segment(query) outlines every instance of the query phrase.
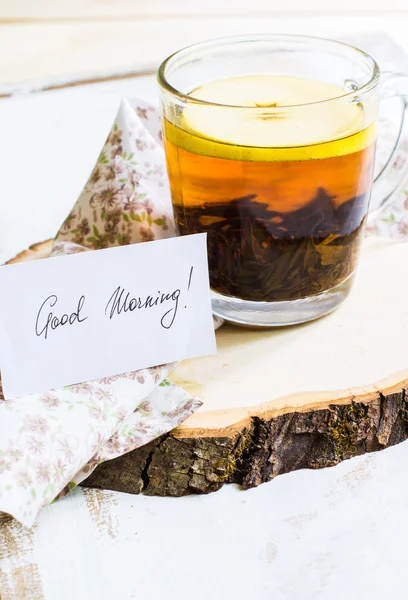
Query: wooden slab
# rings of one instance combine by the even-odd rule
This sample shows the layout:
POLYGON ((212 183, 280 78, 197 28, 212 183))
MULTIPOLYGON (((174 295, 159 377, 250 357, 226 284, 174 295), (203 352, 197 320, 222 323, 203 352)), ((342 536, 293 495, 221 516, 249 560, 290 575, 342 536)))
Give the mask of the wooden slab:
MULTIPOLYGON (((318 468, 334 465, 350 457, 384 448, 408 438, 408 406, 406 396, 408 384, 408 243, 372 238, 365 241, 356 282, 350 297, 339 310, 320 320, 300 326, 269 330, 243 329, 225 325, 217 333, 218 352, 216 356, 184 361, 170 377, 191 393, 204 398, 203 408, 172 432, 133 452, 100 465, 82 485, 128 492, 178 496, 190 493, 206 493, 217 490, 226 482, 236 482, 246 488, 255 486, 280 474, 303 468, 318 468)), ((16 257, 16 261, 45 257, 51 244, 46 242, 35 246, 16 257)))

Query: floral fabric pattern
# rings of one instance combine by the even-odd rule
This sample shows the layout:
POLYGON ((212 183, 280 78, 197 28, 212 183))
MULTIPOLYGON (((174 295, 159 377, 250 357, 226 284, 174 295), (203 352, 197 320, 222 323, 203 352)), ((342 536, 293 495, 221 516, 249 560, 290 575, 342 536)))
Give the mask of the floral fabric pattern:
POLYGON ((157 136, 153 132, 160 127, 156 112, 151 106, 132 108, 127 101, 123 101, 112 129, 88 181, 77 203, 63 224, 58 235, 58 241, 67 241, 93 249, 97 249, 146 241, 175 236, 175 231, 172 210, 162 151, 158 145, 157 136), (145 126, 149 121, 151 115, 150 130, 145 126))
MULTIPOLYGON (((398 191, 392 195, 390 202, 386 202, 384 207, 375 212, 373 215, 369 216, 366 228, 366 235, 372 234, 401 240, 408 239, 408 192, 405 172, 407 167, 408 147, 405 142, 401 153, 389 164, 390 172, 387 177, 391 179, 402 179, 403 182, 398 191)), ((395 120, 386 116, 380 119, 379 136, 376 152, 376 172, 380 173, 382 169, 386 166, 395 143, 395 120)))

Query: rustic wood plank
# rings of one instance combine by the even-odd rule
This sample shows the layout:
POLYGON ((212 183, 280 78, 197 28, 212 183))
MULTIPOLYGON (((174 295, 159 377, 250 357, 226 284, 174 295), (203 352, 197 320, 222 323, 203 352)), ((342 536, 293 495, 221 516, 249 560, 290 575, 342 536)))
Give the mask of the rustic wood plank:
POLYGON ((114 72, 154 70, 167 55, 183 46, 210 38, 247 33, 278 32, 306 33, 326 37, 338 37, 368 29, 383 29, 392 31, 394 38, 404 44, 407 29, 402 17, 386 15, 380 17, 370 13, 353 16, 338 15, 335 19, 325 16, 318 18, 308 16, 295 20, 289 16, 280 17, 275 13, 261 16, 248 15, 194 17, 163 19, 148 18, 131 20, 51 22, 4 24, 0 26, 0 54, 8 58, 0 63, 0 84, 44 78, 52 78, 66 76, 67 80, 85 77, 94 78, 114 72))
POLYGON ((43 590, 38 566, 35 562, 34 552, 34 534, 35 530, 29 531, 10 516, 4 513, 0 513, 0 600, 43 600, 43 590), (4 568, 6 564, 9 568, 4 568))

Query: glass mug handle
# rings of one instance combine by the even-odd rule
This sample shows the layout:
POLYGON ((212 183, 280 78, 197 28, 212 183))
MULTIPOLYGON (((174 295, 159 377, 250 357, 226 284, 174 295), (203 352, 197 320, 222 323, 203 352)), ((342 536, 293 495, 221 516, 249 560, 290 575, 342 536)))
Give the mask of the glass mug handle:
POLYGON ((386 163, 373 182, 372 194, 370 204, 372 208, 368 217, 368 225, 374 225, 378 217, 382 212, 390 203, 394 194, 403 183, 408 174, 408 76, 396 73, 383 73, 380 80, 380 102, 391 98, 400 97, 402 104, 402 114, 397 138, 393 149, 386 163))

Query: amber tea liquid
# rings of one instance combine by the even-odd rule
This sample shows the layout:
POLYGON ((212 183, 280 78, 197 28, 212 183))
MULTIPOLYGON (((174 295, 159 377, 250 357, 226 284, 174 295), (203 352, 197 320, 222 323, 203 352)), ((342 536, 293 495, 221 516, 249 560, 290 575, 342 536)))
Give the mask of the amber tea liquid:
POLYGON ((187 106, 178 125, 165 120, 164 129, 167 163, 176 222, 181 235, 207 231, 210 280, 212 289, 220 294, 245 300, 275 302, 301 299, 332 289, 346 281, 353 274, 368 207, 372 177, 375 133, 374 126, 364 122, 364 111, 357 99, 349 105, 330 106, 330 102, 313 107, 316 113, 298 106, 297 113, 289 119, 281 106, 308 104, 342 95, 343 91, 330 85, 291 77, 263 75, 243 77, 210 83, 191 93, 193 97, 229 106, 187 106))

